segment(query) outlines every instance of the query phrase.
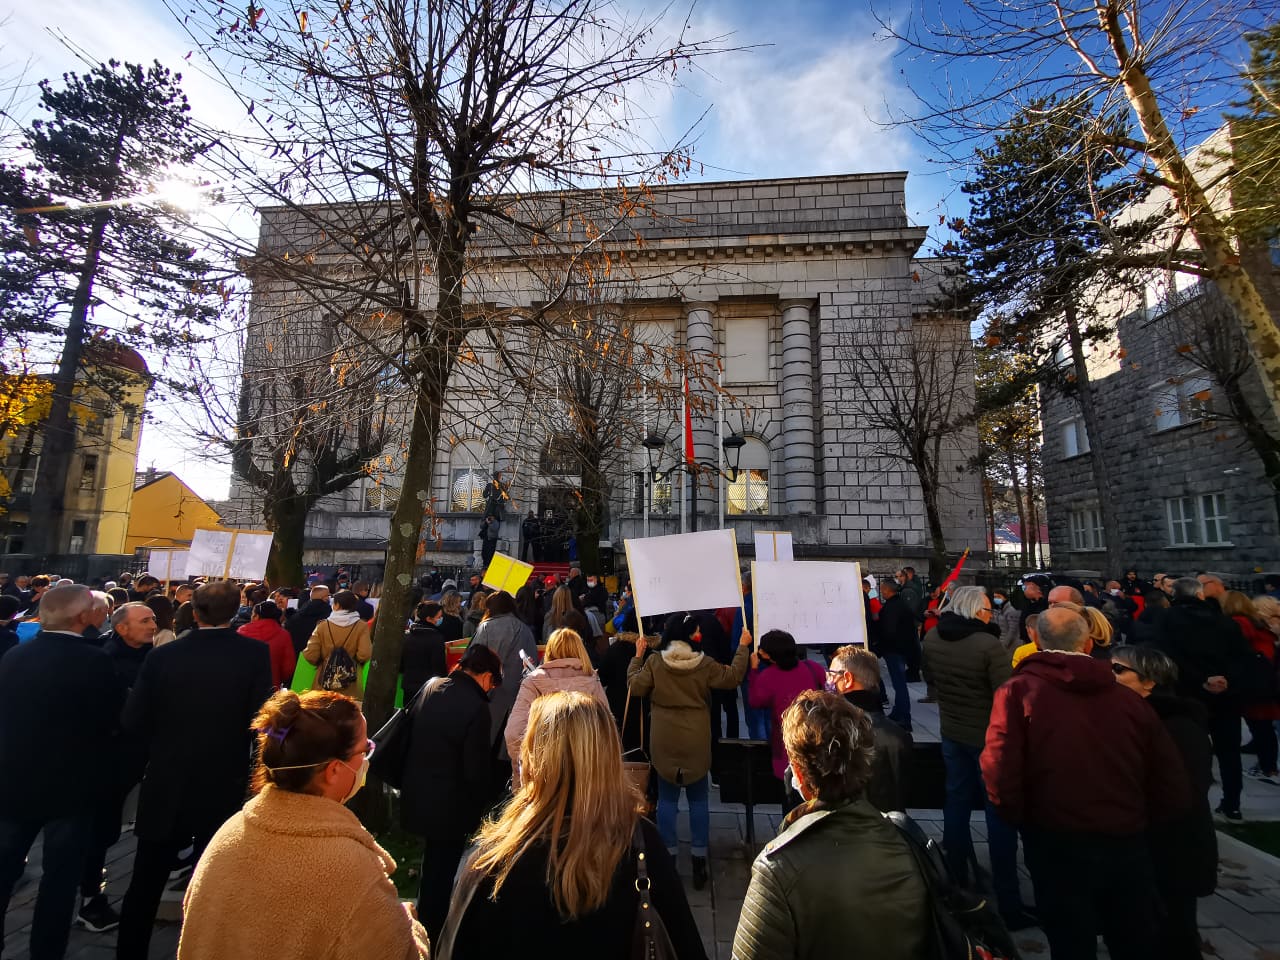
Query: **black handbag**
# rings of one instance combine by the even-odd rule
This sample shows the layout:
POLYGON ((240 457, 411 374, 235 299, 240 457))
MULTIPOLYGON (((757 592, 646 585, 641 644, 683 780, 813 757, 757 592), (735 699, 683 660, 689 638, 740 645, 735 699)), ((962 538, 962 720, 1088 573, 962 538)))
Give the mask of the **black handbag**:
POLYGON ((647 868, 645 845, 641 825, 637 820, 633 838, 633 849, 636 859, 636 875, 635 887, 639 895, 636 918, 632 937, 631 960, 677 960, 677 954, 662 920, 651 900, 652 881, 647 868))
POLYGON ((444 678, 435 677, 427 681, 409 704, 396 710, 388 721, 377 732, 373 737, 376 748, 369 760, 369 772, 384 783, 396 789, 402 788, 412 735, 413 717, 417 706, 429 691, 437 686, 444 678))

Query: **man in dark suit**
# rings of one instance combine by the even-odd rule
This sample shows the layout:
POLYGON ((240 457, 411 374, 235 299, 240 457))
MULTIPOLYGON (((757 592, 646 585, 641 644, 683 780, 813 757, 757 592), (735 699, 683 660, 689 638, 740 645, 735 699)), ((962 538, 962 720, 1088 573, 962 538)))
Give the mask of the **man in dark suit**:
POLYGON ((251 721, 273 689, 268 645, 236 633, 229 625, 239 606, 239 593, 233 583, 220 581, 200 586, 192 600, 197 630, 152 651, 144 662, 121 719, 127 735, 139 738, 147 746, 148 762, 141 789, 135 829, 137 849, 131 881, 123 902, 117 951, 118 960, 146 960, 154 920, 169 872, 180 850, 193 843, 196 859, 223 822, 240 808, 247 793, 252 744, 251 721))
POLYGON ((0 794, 0 925, 32 842, 43 831, 43 872, 32 922, 29 954, 37 960, 64 956, 83 867, 93 836, 95 814, 114 775, 116 736, 124 692, 108 655, 81 635, 93 616, 94 598, 87 586, 70 585, 48 590, 41 599, 42 631, 32 640, 9 651, 0 661, 0 794))
POLYGON ((438 940, 447 915, 454 877, 466 846, 495 797, 490 729, 489 692, 502 684, 502 664, 497 654, 487 647, 472 644, 464 654, 458 669, 443 680, 432 682, 411 708, 412 733, 406 757, 401 806, 402 826, 408 831, 425 837, 418 907, 418 915, 434 944, 438 940))

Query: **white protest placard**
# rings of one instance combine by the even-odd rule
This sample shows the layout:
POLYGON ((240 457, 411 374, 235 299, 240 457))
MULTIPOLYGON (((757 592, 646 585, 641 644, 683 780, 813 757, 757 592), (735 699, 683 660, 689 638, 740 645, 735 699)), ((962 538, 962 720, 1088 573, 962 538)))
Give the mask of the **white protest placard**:
POLYGON ((265 575, 273 537, 270 531, 257 531, 235 530, 234 534, 226 576, 232 579, 243 580, 261 580, 265 575))
POLYGON ((194 531, 187 561, 186 574, 190 576, 206 576, 220 578, 225 577, 234 534, 232 530, 200 528, 194 531))
POLYGON ((752 563, 752 588, 756 638, 773 629, 786 630, 801 644, 842 645, 852 643, 866 645, 867 633, 860 564, 847 562, 796 561, 789 562, 757 561, 752 563))
POLYGON ((754 531, 755 559, 759 561, 794 561, 792 534, 787 531, 754 531))
POLYGON ((643 617, 688 610, 711 609, 742 606, 741 579, 735 535, 732 530, 713 530, 656 537, 629 539, 624 542, 637 615, 643 617))
POLYGON ((149 552, 147 573, 162 581, 185 578, 183 574, 174 574, 173 570, 176 565, 185 570, 185 559, 186 551, 180 551, 173 549, 153 549, 149 552))
POLYGON ((170 552, 169 563, 169 575, 168 579, 172 581, 185 581, 187 578, 186 570, 188 561, 189 551, 185 550, 176 550, 170 552))

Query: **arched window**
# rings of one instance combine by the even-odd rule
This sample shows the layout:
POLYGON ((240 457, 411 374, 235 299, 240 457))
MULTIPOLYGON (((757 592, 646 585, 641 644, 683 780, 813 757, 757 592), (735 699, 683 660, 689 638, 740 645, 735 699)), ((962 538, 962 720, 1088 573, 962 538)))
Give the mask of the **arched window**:
POLYGON ((758 440, 749 437, 741 451, 737 478, 728 483, 726 491, 726 514, 733 515, 769 514, 770 510, 769 483, 770 456, 768 447, 758 440))
MULTIPOLYGON (((655 478, 650 478, 648 488, 651 495, 650 512, 655 515, 666 515, 671 513, 675 504, 673 497, 673 481, 674 471, 670 471, 670 464, 665 464, 658 469, 666 470, 665 475, 655 478)), ((648 467, 648 458, 644 448, 639 448, 633 455, 634 468, 632 475, 632 508, 634 513, 639 514, 643 513, 648 467)))
POLYGON ((454 512, 481 512, 484 504, 483 490, 491 475, 490 456, 487 448, 481 440, 465 440, 457 443, 453 448, 450 459, 450 510, 454 512))

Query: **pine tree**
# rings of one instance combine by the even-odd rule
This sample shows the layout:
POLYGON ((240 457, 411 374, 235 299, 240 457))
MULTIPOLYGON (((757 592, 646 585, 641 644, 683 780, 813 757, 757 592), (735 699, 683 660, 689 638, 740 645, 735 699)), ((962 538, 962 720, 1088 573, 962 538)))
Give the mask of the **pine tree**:
POLYGON ((28 203, 18 209, 27 246, 16 279, 29 284, 9 322, 53 335, 62 342, 49 415, 45 423, 38 477, 31 505, 30 549, 34 553, 54 553, 63 547, 64 492, 76 435, 71 410, 75 385, 87 344, 98 338, 168 350, 191 340, 216 313, 220 300, 205 282, 210 269, 154 196, 155 185, 193 162, 206 147, 190 120, 188 102, 180 87, 181 78, 157 63, 147 67, 110 61, 84 75, 64 74, 61 85, 41 81, 40 106, 48 115, 31 123, 25 143, 35 159, 11 187, 25 192, 28 203))

